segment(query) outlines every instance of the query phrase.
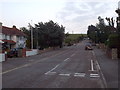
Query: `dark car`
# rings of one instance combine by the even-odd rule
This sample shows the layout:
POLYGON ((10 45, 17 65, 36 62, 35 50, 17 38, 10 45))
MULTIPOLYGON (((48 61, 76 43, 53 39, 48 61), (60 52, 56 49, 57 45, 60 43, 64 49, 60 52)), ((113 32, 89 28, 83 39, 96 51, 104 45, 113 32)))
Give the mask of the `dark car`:
POLYGON ((7 53, 7 57, 12 58, 13 57, 17 57, 18 55, 18 48, 14 48, 12 49, 8 52, 7 53))
POLYGON ((85 50, 93 50, 92 45, 90 43, 86 43, 85 48, 85 50))

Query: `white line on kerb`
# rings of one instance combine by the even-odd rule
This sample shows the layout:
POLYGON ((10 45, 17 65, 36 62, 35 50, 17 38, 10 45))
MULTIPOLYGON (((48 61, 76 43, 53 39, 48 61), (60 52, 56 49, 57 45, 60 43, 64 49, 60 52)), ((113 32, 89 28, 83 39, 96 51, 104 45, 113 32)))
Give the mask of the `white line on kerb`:
POLYGON ((60 64, 59 64, 54 67, 54 68, 44 74, 47 74, 51 72, 57 68, 60 64))
POLYGON ((66 61, 70 59, 71 58, 68 58, 63 61, 66 61))

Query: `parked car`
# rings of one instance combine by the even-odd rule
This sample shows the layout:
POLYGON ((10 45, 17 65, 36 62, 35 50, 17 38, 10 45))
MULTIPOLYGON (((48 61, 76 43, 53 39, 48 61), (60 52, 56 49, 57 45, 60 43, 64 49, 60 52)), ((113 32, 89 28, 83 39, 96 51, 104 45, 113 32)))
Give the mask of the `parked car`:
POLYGON ((15 48, 11 49, 11 50, 7 52, 7 57, 11 58, 14 57, 18 57, 18 50, 20 49, 16 48, 15 48))
POLYGON ((92 45, 89 43, 88 42, 85 46, 85 50, 93 50, 92 45))

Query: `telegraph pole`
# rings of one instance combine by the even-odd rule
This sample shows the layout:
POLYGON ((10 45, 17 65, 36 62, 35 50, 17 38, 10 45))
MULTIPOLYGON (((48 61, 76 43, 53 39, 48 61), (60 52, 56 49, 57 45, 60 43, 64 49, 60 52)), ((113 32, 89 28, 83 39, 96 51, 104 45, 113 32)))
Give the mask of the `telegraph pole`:
POLYGON ((29 26, 31 31, 31 49, 33 49, 33 29, 30 23, 29 22, 29 26))

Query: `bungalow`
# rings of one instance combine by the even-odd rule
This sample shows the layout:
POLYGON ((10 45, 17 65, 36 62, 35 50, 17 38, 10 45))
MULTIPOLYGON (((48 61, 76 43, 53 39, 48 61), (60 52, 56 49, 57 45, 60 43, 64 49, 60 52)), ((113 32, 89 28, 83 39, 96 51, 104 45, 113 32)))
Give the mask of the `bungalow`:
POLYGON ((2 42, 2 47, 3 49, 10 48, 8 49, 15 48, 25 48, 26 44, 26 35, 18 29, 17 30, 16 26, 13 26, 12 28, 4 26, 3 27, 1 22, 0 24, 0 31, 1 29, 0 36, 0 40, 4 42, 3 44, 2 42))

